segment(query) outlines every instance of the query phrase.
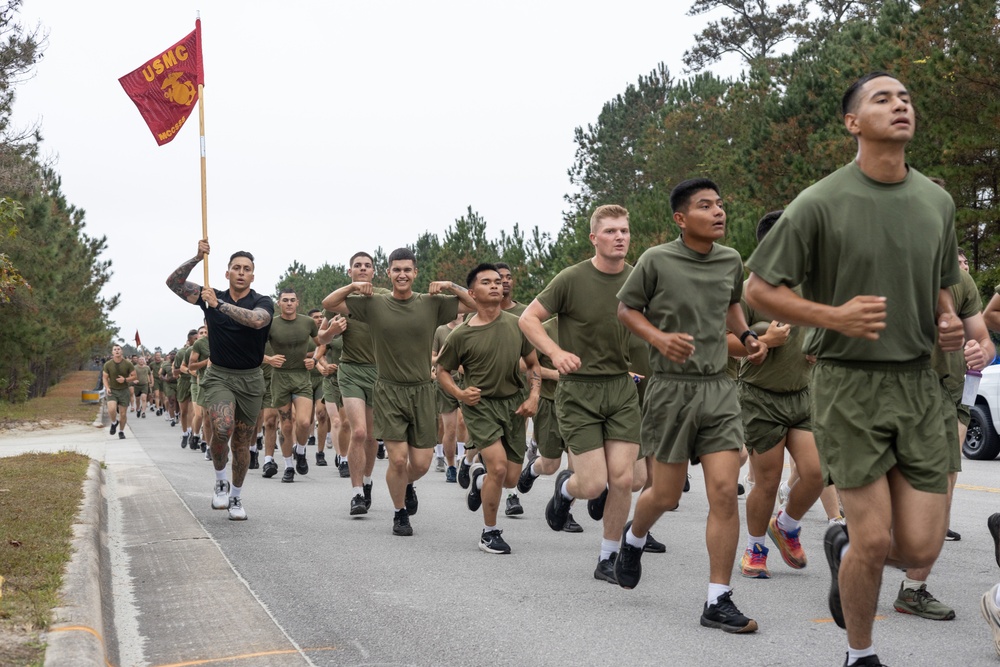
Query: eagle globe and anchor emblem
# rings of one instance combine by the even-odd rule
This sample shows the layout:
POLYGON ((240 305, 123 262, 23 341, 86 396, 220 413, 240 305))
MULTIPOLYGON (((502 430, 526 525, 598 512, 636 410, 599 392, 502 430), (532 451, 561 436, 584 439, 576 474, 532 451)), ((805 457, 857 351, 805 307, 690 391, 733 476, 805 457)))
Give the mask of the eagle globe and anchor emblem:
POLYGON ((161 85, 161 90, 165 90, 164 95, 166 99, 181 105, 188 106, 192 104, 196 96, 196 90, 191 82, 179 80, 183 73, 181 72, 174 72, 167 76, 161 85))

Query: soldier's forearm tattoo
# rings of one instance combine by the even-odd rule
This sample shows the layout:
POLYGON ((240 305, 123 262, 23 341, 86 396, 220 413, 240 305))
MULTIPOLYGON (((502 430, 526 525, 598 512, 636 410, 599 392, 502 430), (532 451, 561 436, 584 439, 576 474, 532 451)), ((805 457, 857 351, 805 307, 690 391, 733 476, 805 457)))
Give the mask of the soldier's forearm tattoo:
POLYGON ((265 310, 261 308, 250 310, 236 306, 227 302, 220 302, 218 308, 219 312, 225 314, 235 321, 251 328, 258 329, 262 328, 268 324, 271 320, 270 314, 265 310))
POLYGON ((186 301, 192 301, 191 297, 197 298, 201 292, 201 286, 186 280, 190 273, 200 260, 196 256, 181 265, 167 278, 167 285, 170 290, 186 301))

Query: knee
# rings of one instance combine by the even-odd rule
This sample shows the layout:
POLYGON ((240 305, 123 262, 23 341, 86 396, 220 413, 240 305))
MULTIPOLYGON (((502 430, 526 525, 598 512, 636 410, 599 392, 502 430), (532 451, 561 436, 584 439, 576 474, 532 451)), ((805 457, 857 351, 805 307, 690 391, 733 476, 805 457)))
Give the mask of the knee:
POLYGON ((608 470, 608 477, 607 486, 613 489, 631 492, 634 478, 634 471, 633 466, 628 466, 621 470, 608 470))
POLYGON ((555 473, 559 468, 562 459, 552 459, 541 457, 535 461, 535 471, 540 475, 550 475, 555 473))
MULTIPOLYGON (((889 553, 892 541, 891 532, 887 531, 856 531, 860 534, 850 541, 850 551, 854 552, 854 556, 875 569, 881 570, 889 553)), ((919 558, 913 559, 914 552, 922 550, 922 545, 912 545, 912 549, 906 546, 902 549, 906 555, 905 559, 910 566, 919 567, 926 564, 921 562, 919 558)))
POLYGON ((574 475, 578 496, 584 498, 591 499, 596 498, 604 492, 608 485, 601 479, 585 479, 580 474, 574 475))
POLYGON ((366 429, 362 426, 356 426, 351 429, 351 440, 358 442, 365 442, 367 439, 367 434, 366 429))

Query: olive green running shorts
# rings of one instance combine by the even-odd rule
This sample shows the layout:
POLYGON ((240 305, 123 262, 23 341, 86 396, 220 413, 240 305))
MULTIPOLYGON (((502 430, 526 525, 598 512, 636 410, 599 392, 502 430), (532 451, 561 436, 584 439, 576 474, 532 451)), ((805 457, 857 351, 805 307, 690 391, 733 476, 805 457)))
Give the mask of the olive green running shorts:
POLYGON ((148 384, 140 384, 134 386, 134 392, 136 396, 145 395, 149 395, 150 391, 150 388, 148 384))
MULTIPOLYGON (((436 386, 438 387, 436 396, 437 412, 440 414, 445 414, 453 412, 461 407, 460 401, 449 394, 439 385, 436 386)), ((460 383, 459 385, 460 389, 462 386, 460 383)))
POLYGON ((311 374, 312 386, 313 390, 312 397, 314 402, 324 400, 325 393, 323 384, 325 379, 322 375, 311 374))
POLYGON ((555 400, 540 398, 538 404, 537 412, 533 419, 535 431, 535 437, 539 455, 544 458, 551 459, 560 459, 564 451, 567 451, 567 447, 559 432, 558 422, 555 412, 555 400))
POLYGON ((787 434, 788 430, 793 429, 811 432, 811 410, 808 388, 795 392, 777 393, 741 381, 738 385, 738 397, 741 409, 745 443, 748 450, 757 454, 764 454, 778 444, 787 434))
POLYGON ((915 489, 931 493, 947 493, 950 455, 955 448, 956 433, 947 431, 945 409, 948 402, 938 376, 931 368, 928 360, 899 363, 834 362, 821 360, 813 369, 810 389, 813 409, 813 427, 825 480, 841 489, 861 488, 877 480, 895 466, 915 489))
POLYGON ((199 383, 200 382, 192 382, 190 387, 191 393, 191 399, 192 403, 200 406, 205 407, 205 404, 203 400, 203 392, 199 383))
POLYGON ((263 371, 262 374, 264 385, 264 393, 262 398, 261 409, 272 409, 272 403, 271 384, 273 377, 273 372, 268 376, 264 376, 263 371))
POLYGON ((481 398, 478 404, 473 406, 463 405, 462 412, 469 435, 474 442, 482 443, 481 449, 500 440, 506 454, 507 460, 519 464, 523 463, 526 447, 525 418, 514 413, 525 400, 525 394, 521 392, 506 398, 481 398))
POLYGON ((300 397, 312 400, 313 396, 313 386, 309 371, 305 369, 289 370, 276 369, 272 371, 271 390, 272 401, 270 407, 278 408, 283 407, 291 403, 294 397, 300 397))
POLYGON ((326 403, 335 405, 339 408, 343 407, 341 391, 336 373, 332 373, 323 379, 323 397, 326 403))
POLYGON ((177 390, 176 383, 172 382, 163 382, 163 392, 166 398, 176 398, 177 394, 177 390))
POLYGON ((183 403, 191 400, 191 380, 189 375, 182 375, 177 382, 177 401, 183 403))
POLYGON ((377 377, 377 367, 372 364, 363 364, 341 363, 337 372, 342 398, 356 398, 363 399, 368 407, 374 407, 374 388, 377 377))
POLYGON ((559 431, 573 454, 579 454, 602 448, 608 440, 640 443, 640 412, 635 384, 628 374, 617 376, 561 376, 557 386, 555 401, 559 431))
POLYGON ((743 443, 743 428, 736 384, 726 372, 709 376, 699 376, 656 373, 651 378, 646 391, 642 420, 642 439, 652 447, 652 454, 660 463, 673 464, 689 462, 698 465, 702 456, 727 450, 739 450, 743 443))
POLYGON ((127 387, 120 389, 111 389, 110 393, 106 393, 106 402, 113 401, 117 403, 118 405, 126 407, 130 405, 131 397, 128 388, 127 387))
POLYGON ((964 423, 967 427, 970 415, 968 406, 962 405, 960 398, 956 403, 952 403, 952 398, 945 392, 949 399, 943 410, 945 416, 946 426, 946 431, 952 435, 954 446, 950 448, 949 464, 948 469, 950 473, 954 473, 961 472, 962 464, 962 443, 957 440, 958 426, 962 418, 963 409, 967 417, 964 423))
POLYGON ((374 388, 373 424, 375 438, 384 441, 406 442, 411 446, 421 449, 433 448, 437 442, 437 433, 436 388, 433 382, 405 385, 378 380, 374 388))
POLYGON ((263 372, 258 368, 242 370, 227 369, 213 364, 207 370, 202 378, 201 387, 204 402, 206 406, 214 406, 223 403, 234 403, 234 415, 236 420, 251 427, 255 425, 261 408, 264 391, 263 372))

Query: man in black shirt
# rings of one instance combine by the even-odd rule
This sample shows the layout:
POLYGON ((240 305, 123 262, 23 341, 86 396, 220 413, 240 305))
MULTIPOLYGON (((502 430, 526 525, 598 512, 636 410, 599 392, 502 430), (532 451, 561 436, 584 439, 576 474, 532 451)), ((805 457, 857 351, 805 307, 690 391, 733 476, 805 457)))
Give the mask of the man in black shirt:
POLYGON ((187 280, 189 273, 211 250, 207 239, 199 241, 197 255, 177 268, 167 279, 167 285, 177 296, 202 308, 212 344, 210 351, 210 365, 203 378, 201 386, 213 428, 211 451, 216 477, 212 509, 228 509, 230 520, 245 520, 247 516, 241 502, 240 492, 250 461, 249 446, 255 435, 255 425, 264 392, 264 381, 260 368, 274 310, 272 299, 249 289, 254 277, 254 258, 249 252, 239 251, 231 255, 226 273, 230 288, 224 291, 197 285, 187 280), (232 485, 226 479, 227 445, 233 454, 232 485))

